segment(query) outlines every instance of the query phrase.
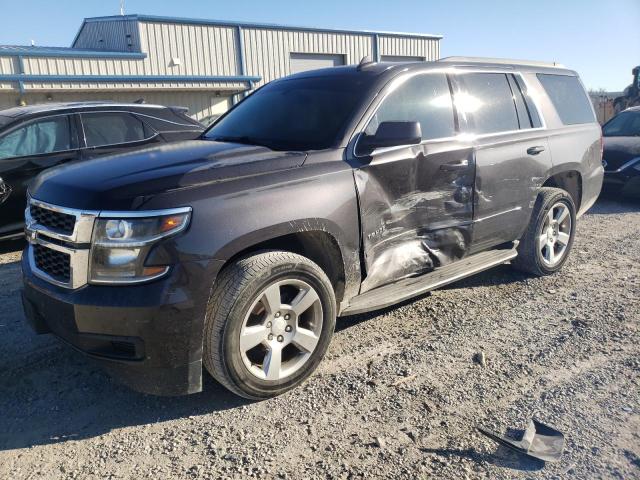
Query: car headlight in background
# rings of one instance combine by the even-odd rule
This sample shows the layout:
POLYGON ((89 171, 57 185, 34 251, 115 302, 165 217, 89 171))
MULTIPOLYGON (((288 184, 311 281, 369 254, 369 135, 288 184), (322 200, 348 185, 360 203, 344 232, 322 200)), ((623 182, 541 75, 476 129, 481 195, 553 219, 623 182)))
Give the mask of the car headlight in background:
POLYGON ((165 274, 169 270, 170 266, 144 266, 145 261, 152 246, 163 238, 176 234, 186 229, 189 223, 191 215, 191 207, 184 208, 136 213, 136 216, 108 214, 108 218, 104 218, 102 213, 96 221, 93 232, 91 247, 89 278, 89 283, 108 284, 139 283, 157 278, 165 274))

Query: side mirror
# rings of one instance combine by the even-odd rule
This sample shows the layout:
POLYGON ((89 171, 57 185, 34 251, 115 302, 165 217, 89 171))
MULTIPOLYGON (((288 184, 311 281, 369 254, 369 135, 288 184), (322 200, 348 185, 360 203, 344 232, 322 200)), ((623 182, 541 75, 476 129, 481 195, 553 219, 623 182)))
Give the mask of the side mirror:
POLYGON ((389 121, 380 123, 376 131, 375 135, 371 136, 366 135, 361 138, 360 143, 362 149, 370 152, 378 148, 390 147, 406 145, 415 145, 420 144, 422 140, 421 127, 419 122, 403 121, 389 121))

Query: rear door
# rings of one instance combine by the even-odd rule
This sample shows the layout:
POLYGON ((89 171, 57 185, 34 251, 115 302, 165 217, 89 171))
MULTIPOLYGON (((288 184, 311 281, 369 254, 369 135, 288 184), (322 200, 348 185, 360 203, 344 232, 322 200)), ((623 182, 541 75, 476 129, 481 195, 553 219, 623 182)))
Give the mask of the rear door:
MULTIPOLYGON (((422 72, 397 79, 388 86, 382 100, 360 135, 373 135, 381 121, 417 121, 421 123, 422 144, 379 149, 370 154, 357 157, 359 167, 354 171, 359 199, 366 277, 362 284, 362 292, 411 276, 425 273, 439 266, 463 258, 469 245, 473 210, 473 188, 474 170, 473 149, 471 144, 456 138, 457 124, 449 84, 446 74, 422 72)), ((355 154, 359 155, 356 143, 355 154)))
POLYGON ((80 115, 83 133, 82 159, 86 159, 111 154, 121 153, 157 143, 162 141, 158 133, 139 118, 130 112, 86 112, 80 115))
POLYGON ((17 125, 4 132, 0 137, 0 236, 22 228, 26 203, 26 195, 28 187, 35 177, 44 170, 74 160, 78 158, 78 144, 75 123, 72 116, 63 114, 37 118, 17 125))
POLYGON ((471 252, 477 252, 507 242, 519 239, 527 225, 538 191, 545 179, 545 175, 551 168, 551 159, 546 130, 543 126, 538 112, 533 102, 527 95, 525 85, 519 74, 486 72, 472 72, 455 74, 456 90, 456 104, 464 125, 463 130, 474 137, 476 173, 475 179, 474 220, 471 252))

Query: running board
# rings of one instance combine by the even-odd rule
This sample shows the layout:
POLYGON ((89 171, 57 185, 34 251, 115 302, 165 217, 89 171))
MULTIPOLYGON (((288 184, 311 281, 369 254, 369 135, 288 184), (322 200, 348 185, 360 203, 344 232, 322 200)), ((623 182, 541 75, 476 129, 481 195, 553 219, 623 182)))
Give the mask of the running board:
POLYGON ((420 295, 432 290, 504 263, 516 257, 518 253, 514 247, 509 249, 491 250, 475 254, 420 276, 404 279, 392 284, 377 288, 354 297, 350 301, 348 307, 342 311, 340 315, 350 315, 372 311, 390 306, 420 295))

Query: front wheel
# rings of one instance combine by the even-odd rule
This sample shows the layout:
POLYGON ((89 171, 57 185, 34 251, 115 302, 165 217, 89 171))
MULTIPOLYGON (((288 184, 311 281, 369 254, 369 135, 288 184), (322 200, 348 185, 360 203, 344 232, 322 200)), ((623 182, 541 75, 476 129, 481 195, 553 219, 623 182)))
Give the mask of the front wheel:
POLYGON ((576 224, 576 214, 574 202, 569 194, 562 189, 545 187, 541 189, 535 204, 530 223, 518 246, 518 256, 512 261, 512 265, 518 269, 539 276, 550 275, 560 270, 566 261, 573 243, 576 224))
POLYGON ((231 391, 246 398, 263 399, 281 394, 299 385, 315 370, 327 349, 334 330, 336 317, 336 303, 332 285, 323 271, 312 261, 299 255, 282 251, 268 251, 245 257, 226 267, 217 280, 211 296, 205 321, 204 364, 211 375, 231 391))

